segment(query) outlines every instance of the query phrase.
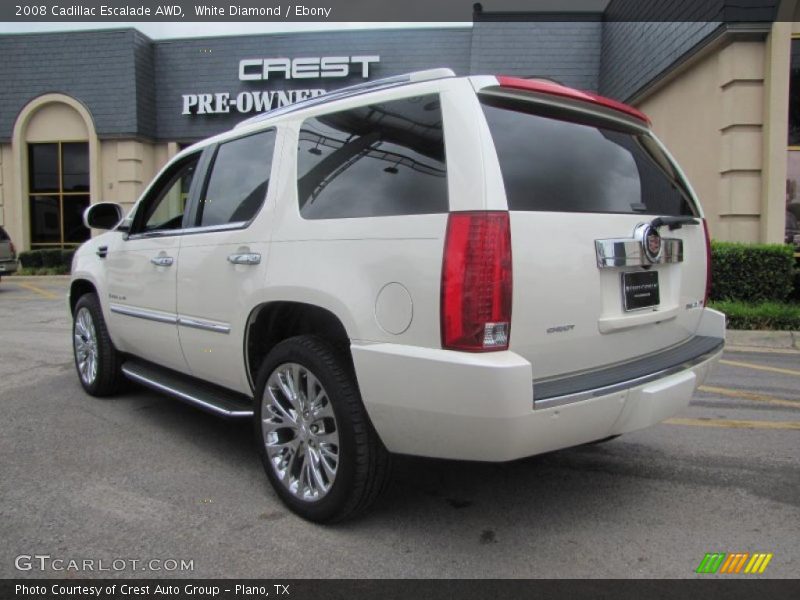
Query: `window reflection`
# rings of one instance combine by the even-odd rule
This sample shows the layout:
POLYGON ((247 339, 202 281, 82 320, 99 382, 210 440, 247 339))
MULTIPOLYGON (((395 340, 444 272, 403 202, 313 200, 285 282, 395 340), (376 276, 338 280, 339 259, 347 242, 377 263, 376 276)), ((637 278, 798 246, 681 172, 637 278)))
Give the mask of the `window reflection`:
POLYGON ((300 132, 298 150, 298 200, 303 217, 309 219, 341 218, 440 213, 448 210, 445 156, 441 111, 438 95, 428 95, 377 104, 305 120, 300 132))

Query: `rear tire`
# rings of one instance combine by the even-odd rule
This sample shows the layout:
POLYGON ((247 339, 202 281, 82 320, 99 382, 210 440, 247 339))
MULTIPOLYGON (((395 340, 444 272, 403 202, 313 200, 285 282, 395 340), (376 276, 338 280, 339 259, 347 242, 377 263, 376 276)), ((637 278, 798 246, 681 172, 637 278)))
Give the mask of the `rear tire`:
POLYGON ((598 445, 606 443, 614 440, 618 438, 622 434, 617 434, 606 437, 584 444, 585 446, 598 445))
POLYGON ((122 360, 120 354, 113 345, 104 320, 99 300, 95 293, 87 293, 80 297, 76 304, 73 316, 73 350, 76 368, 82 386, 87 393, 93 396, 102 397, 111 395, 118 391, 124 379, 121 369, 122 360))
POLYGON ((255 432, 264 468, 275 491, 287 507, 303 518, 319 523, 336 522, 351 518, 367 510, 384 489, 389 477, 390 456, 374 430, 361 400, 351 362, 346 351, 317 336, 297 336, 277 344, 265 359, 257 378, 254 417, 255 432))

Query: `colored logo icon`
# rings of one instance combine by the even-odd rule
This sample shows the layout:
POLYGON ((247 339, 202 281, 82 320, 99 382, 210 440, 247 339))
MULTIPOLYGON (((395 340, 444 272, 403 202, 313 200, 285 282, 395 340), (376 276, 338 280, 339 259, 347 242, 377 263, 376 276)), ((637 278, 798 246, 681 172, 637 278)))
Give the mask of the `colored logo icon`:
POLYGON ((695 571, 699 574, 759 574, 764 573, 769 563, 773 557, 772 553, 707 553, 695 571))

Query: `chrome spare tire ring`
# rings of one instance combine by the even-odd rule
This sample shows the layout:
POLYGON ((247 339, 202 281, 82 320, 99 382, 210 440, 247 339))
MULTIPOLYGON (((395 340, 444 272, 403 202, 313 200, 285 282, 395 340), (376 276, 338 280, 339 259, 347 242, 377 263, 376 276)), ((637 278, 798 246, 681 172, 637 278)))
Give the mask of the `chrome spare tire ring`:
POLYGON ((340 453, 339 430, 332 404, 325 389, 319 380, 308 368, 296 363, 284 363, 275 368, 268 378, 262 399, 261 413, 263 438, 268 458, 274 473, 283 486, 295 497, 303 501, 314 502, 321 500, 329 493, 334 483, 338 469, 340 453))
POLYGON ((89 385, 93 384, 97 376, 98 361, 99 357, 96 331, 91 312, 84 306, 79 309, 75 317, 73 340, 76 361, 80 377, 84 384, 89 385))

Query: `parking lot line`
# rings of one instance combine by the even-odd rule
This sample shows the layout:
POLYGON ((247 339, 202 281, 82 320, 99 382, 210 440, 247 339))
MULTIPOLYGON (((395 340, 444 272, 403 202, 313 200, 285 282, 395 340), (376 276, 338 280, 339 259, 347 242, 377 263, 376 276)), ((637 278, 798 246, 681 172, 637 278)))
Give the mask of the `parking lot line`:
POLYGON ((730 366, 760 370, 796 376, 800 376, 800 371, 775 367, 771 367, 749 363, 736 361, 732 361, 723 359, 718 363, 730 366))
POLYGON ((40 296, 52 300, 56 300, 60 298, 60 296, 49 291, 29 283, 25 282, 14 282, 14 285, 25 289, 31 291, 40 296))
POLYGON ((800 430, 800 421, 775 421, 753 420, 736 420, 693 418, 672 418, 664 421, 665 424, 676 425, 704 427, 738 429, 762 429, 785 430, 800 430))
POLYGON ((796 401, 779 398, 742 390, 736 390, 727 388, 703 385, 699 387, 699 391, 758 402, 780 406, 790 407, 800 409, 800 400, 796 401))

